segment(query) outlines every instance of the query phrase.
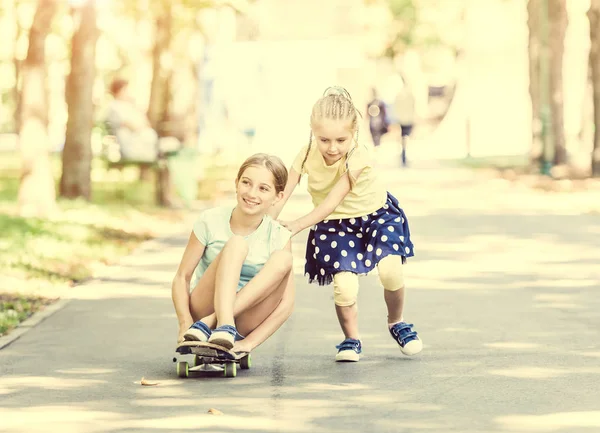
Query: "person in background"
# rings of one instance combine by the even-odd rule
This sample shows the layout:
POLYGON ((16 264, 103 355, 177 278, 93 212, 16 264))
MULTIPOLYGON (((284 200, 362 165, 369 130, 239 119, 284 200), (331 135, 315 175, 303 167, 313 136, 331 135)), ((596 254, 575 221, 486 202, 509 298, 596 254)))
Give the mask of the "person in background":
POLYGON ((381 141, 381 137, 387 133, 389 124, 386 111, 385 103, 377 96, 377 91, 374 87, 372 90, 372 100, 367 105, 367 113, 369 121, 369 127, 374 147, 376 148, 380 146, 381 141))
POLYGON ((106 120, 111 134, 114 135, 119 146, 122 159, 146 162, 151 162, 158 159, 158 133, 152 128, 146 115, 136 107, 129 91, 129 82, 123 79, 115 79, 111 84, 109 89, 113 99, 109 105, 106 120))
POLYGON ((414 125, 415 117, 415 98, 406 80, 403 77, 402 81, 403 83, 396 96, 394 103, 394 111, 401 130, 401 145, 402 149, 401 154, 401 162, 402 166, 407 166, 407 148, 409 139, 414 125))

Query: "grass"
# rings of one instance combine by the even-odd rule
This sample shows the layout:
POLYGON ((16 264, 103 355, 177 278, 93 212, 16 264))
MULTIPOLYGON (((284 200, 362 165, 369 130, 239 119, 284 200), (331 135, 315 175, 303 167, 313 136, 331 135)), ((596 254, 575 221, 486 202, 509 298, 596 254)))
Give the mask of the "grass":
POLYGON ((187 211, 161 208, 154 205, 153 183, 136 181, 118 182, 107 180, 93 182, 93 201, 57 199, 59 212, 49 219, 25 218, 17 215, 16 200, 18 189, 18 170, 4 170, 0 180, 0 278, 0 293, 33 293, 44 296, 44 290, 49 291, 53 288, 71 286, 92 277, 96 268, 113 263, 120 257, 129 253, 142 242, 161 234, 164 227, 183 220, 187 211))
POLYGON ((551 167, 549 175, 543 174, 540 167, 531 164, 530 155, 515 155, 513 156, 469 157, 458 160, 450 161, 451 165, 478 170, 487 171, 491 176, 508 181, 519 186, 549 193, 562 194, 576 194, 579 199, 574 199, 570 202, 571 210, 575 207, 579 208, 584 213, 597 215, 600 211, 597 198, 600 187, 600 179, 592 177, 588 167, 575 163, 551 167))
POLYGON ((41 297, 27 297, 18 295, 0 294, 0 337, 6 334, 12 329, 16 327, 21 322, 29 318, 32 314, 48 305, 55 300, 41 297))
MULTIPOLYGON (((47 280, 71 284, 79 282, 92 276, 94 266, 101 264, 110 264, 114 259, 128 253, 141 242, 151 238, 153 234, 149 226, 143 226, 138 229, 117 227, 108 220, 104 225, 91 220, 80 222, 77 213, 71 214, 67 213, 64 218, 52 221, 0 214, 0 225, 3 233, 0 238, 0 272, 7 276, 26 280, 40 278, 47 280)), ((81 206, 88 216, 99 216, 98 209, 81 206)))
MULTIPOLYGON (((0 334, 4 333, 48 303, 59 298, 68 288, 94 276, 95 271, 100 267, 115 263, 121 257, 128 254, 142 242, 165 233, 190 215, 190 210, 160 208, 155 205, 154 180, 140 181, 138 168, 134 167, 125 168, 121 173, 115 171, 107 172, 101 160, 94 160, 92 166, 92 201, 57 199, 59 211, 49 219, 25 218, 18 215, 16 205, 19 183, 19 171, 20 161, 18 155, 1 153, 0 161, 0 334)), ((224 174, 233 176, 230 169, 208 161, 199 190, 199 199, 211 199, 220 188, 224 174)), ((52 161, 56 183, 59 179, 61 166, 60 157, 54 154, 52 161)))
POLYGON ((495 168, 496 169, 523 169, 529 166, 530 162, 529 159, 529 155, 509 155, 505 156, 475 157, 469 157, 456 161, 458 165, 470 168, 477 169, 495 168))

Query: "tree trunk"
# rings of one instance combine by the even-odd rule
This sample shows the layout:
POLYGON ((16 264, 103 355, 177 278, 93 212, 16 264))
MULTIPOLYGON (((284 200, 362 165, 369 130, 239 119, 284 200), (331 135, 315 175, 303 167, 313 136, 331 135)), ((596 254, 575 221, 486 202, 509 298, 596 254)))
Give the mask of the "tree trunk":
POLYGON ((22 164, 18 200, 19 213, 24 216, 35 216, 42 217, 47 216, 55 210, 56 202, 56 193, 49 153, 48 127, 48 96, 46 86, 45 42, 53 18, 57 10, 57 0, 40 0, 35 13, 29 36, 29 45, 27 55, 21 69, 22 79, 22 88, 19 107, 19 145, 22 164))
POLYGON ((73 16, 77 26, 72 39, 71 64, 71 70, 66 83, 66 100, 68 107, 68 119, 66 129, 66 139, 63 154, 63 170, 60 186, 61 195, 68 198, 82 197, 88 200, 91 198, 91 162, 92 158, 91 141, 91 135, 93 124, 93 106, 92 93, 95 74, 95 51, 98 34, 96 23, 95 0, 87 0, 73 16))
POLYGON ((590 24, 590 32, 591 46, 589 58, 590 72, 593 90, 594 134, 593 148, 591 162, 592 176, 596 177, 600 177, 600 0, 592 0, 590 8, 588 12, 588 16, 590 24))
POLYGON ((172 35, 172 12, 170 3, 164 3, 162 12, 156 17, 155 36, 155 42, 153 50, 153 73, 148 111, 148 117, 152 126, 160 136, 164 136, 163 125, 168 115, 168 111, 170 98, 170 77, 172 73, 172 66, 169 60, 172 35))
POLYGON ((16 4, 10 1, 9 0, 6 12, 7 15, 12 17, 15 23, 15 27, 13 49, 13 56, 14 78, 15 85, 12 90, 12 97, 14 105, 13 119, 14 123, 14 131, 18 133, 20 129, 20 120, 21 110, 20 103, 21 93, 20 91, 21 87, 20 83, 21 61, 18 57, 18 47, 20 38, 23 31, 18 18, 18 8, 16 4))
POLYGON ((553 164, 566 164, 567 160, 567 156, 565 144, 564 119, 563 84, 563 75, 562 73, 563 65, 564 43, 568 19, 566 7, 566 0, 549 0, 548 14, 550 25, 549 41, 550 55, 550 89, 551 99, 550 103, 554 143, 554 153, 553 164))
POLYGON ((528 47, 529 59, 529 88, 532 110, 532 144, 530 154, 530 162, 531 166, 539 166, 541 162, 543 153, 542 130, 542 122, 540 110, 540 48, 541 50, 539 21, 540 17, 540 0, 529 0, 527 5, 528 17, 529 43, 528 47))
MULTIPOLYGON (((153 52, 153 73, 148 111, 149 121, 160 137, 164 137, 167 128, 166 122, 169 116, 169 108, 171 96, 171 85, 172 66, 169 60, 169 52, 172 36, 172 13, 171 4, 168 0, 162 4, 162 11, 156 15, 155 42, 153 52)), ((159 205, 166 206, 171 205, 169 172, 166 161, 161 161, 156 182, 156 198, 159 205)))
POLYGON ((191 81, 189 84, 189 88, 192 95, 188 109, 186 110, 184 132, 184 141, 185 145, 192 148, 197 145, 198 135, 198 103, 200 92, 199 68, 196 62, 190 62, 189 66, 191 75, 191 81))

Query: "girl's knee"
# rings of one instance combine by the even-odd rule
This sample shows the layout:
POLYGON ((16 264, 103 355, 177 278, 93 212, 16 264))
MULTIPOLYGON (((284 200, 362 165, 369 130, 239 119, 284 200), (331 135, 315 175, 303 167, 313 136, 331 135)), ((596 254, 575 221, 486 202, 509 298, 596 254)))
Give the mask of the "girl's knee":
POLYGON ((358 275, 350 272, 341 272, 334 275, 333 279, 334 287, 334 301, 335 305, 343 307, 354 305, 356 302, 359 288, 358 279, 358 275))
POLYGON ((244 237, 237 235, 233 235, 226 243, 223 249, 223 251, 231 252, 235 252, 241 254, 247 255, 249 250, 248 244, 244 237))
POLYGON ((293 264, 293 260, 292 253, 286 250, 278 250, 273 253, 269 259, 269 264, 270 262, 275 268, 283 273, 287 273, 288 271, 292 269, 293 264))
POLYGON ((404 286, 404 282, 402 261, 402 257, 397 255, 390 255, 383 258, 377 265, 379 274, 379 278, 385 290, 392 291, 396 291, 402 289, 404 286))

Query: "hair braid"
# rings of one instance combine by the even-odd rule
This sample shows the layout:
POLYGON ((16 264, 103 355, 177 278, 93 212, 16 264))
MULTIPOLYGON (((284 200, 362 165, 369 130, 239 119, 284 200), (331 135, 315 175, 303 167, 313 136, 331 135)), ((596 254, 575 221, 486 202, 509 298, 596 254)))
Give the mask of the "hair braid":
POLYGON ((299 180, 301 179, 302 173, 310 151, 312 143, 312 129, 309 133, 309 140, 307 150, 302 163, 299 175, 299 180))

